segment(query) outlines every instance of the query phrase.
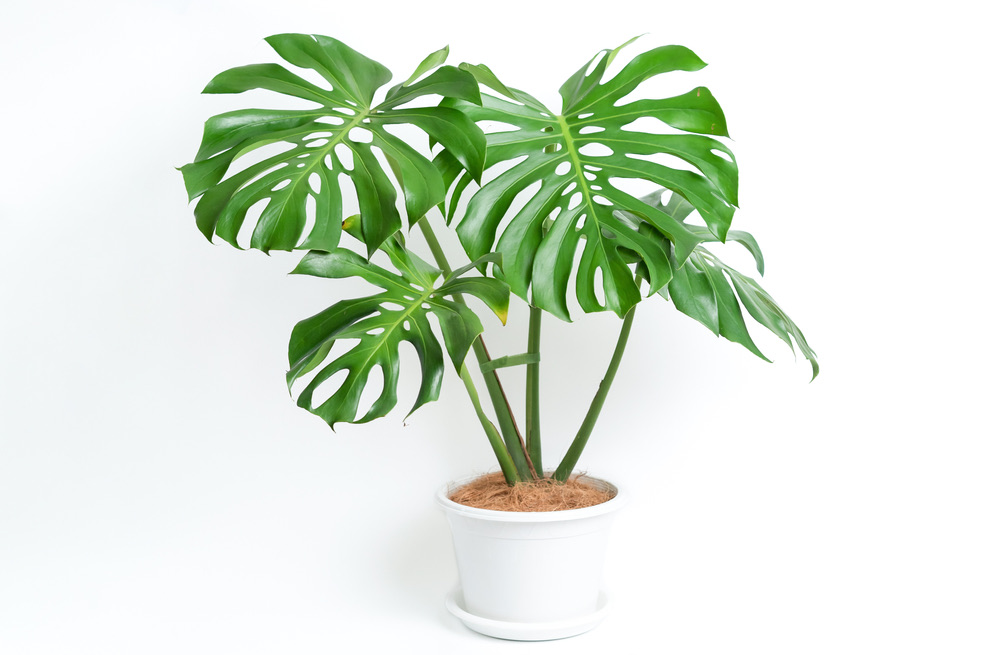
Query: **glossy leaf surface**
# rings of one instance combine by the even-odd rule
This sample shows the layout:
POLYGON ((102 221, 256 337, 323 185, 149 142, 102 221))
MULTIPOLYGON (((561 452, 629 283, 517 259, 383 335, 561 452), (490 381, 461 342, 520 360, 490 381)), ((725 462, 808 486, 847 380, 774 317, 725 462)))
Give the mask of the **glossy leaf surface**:
MULTIPOLYGON (((706 238, 725 239, 737 201, 737 168, 730 149, 712 136, 727 136, 725 117, 708 89, 700 87, 682 95, 661 99, 626 99, 644 80, 673 71, 697 71, 705 65, 690 49, 669 45, 638 55, 608 80, 605 73, 619 49, 604 51, 575 74, 559 89, 564 102, 560 113, 551 111, 530 95, 503 85, 487 67, 462 65, 498 96, 484 92, 482 106, 451 100, 475 121, 495 121, 510 129, 488 135, 487 169, 505 162, 514 164, 474 192, 457 228, 464 247, 473 259, 494 249, 503 255, 503 274, 514 292, 533 304, 569 321, 568 286, 575 273, 575 295, 584 312, 611 310, 622 316, 641 298, 626 251, 645 263, 655 291, 668 283, 672 270, 657 237, 669 238, 681 262, 706 238), (705 219, 709 231, 701 233, 623 189, 623 180, 651 181, 680 195, 705 219), (631 124, 643 117, 656 119, 674 130, 666 134, 644 132, 631 124), (624 211, 653 230, 652 236, 620 218, 624 211), (685 167, 675 168, 653 160, 664 153, 685 167), (515 201, 522 207, 504 224, 515 201)), ((471 181, 447 155, 436 159, 453 193, 446 211, 453 218, 457 198, 471 181)))
MULTIPOLYGON (((819 372, 818 359, 799 328, 758 283, 723 262, 705 247, 698 245, 682 264, 674 255, 672 245, 665 239, 661 239, 661 246, 668 255, 672 271, 670 280, 666 286, 658 290, 659 295, 671 301, 678 310, 703 324, 715 334, 742 345, 757 356, 770 361, 759 349, 750 336, 745 319, 746 314, 780 338, 794 351, 796 346, 811 364, 814 379, 819 372)), ((674 193, 664 205, 661 191, 646 196, 642 200, 682 221, 691 213, 691 207, 674 193)), ((762 276, 764 267, 762 254, 753 236, 749 233, 732 231, 729 235, 730 240, 741 244, 754 256, 758 271, 762 276)), ((630 222, 639 230, 649 231, 633 217, 623 214, 623 220, 630 222)), ((648 280, 646 267, 640 261, 638 269, 640 278, 648 280)), ((703 227, 686 223, 692 231, 704 230, 703 227)), ((716 240, 707 236, 705 241, 716 240)))
POLYGON ((210 239, 215 235, 240 248, 237 239, 255 204, 264 206, 255 222, 249 246, 264 251, 302 249, 333 251, 339 243, 343 218, 342 181, 353 184, 360 210, 362 234, 369 256, 402 225, 393 178, 402 190, 406 216, 411 224, 444 198, 445 188, 440 174, 427 158, 387 129, 387 125, 415 125, 440 144, 475 177, 482 171, 486 142, 480 130, 463 114, 454 108, 436 106, 416 107, 409 104, 431 94, 479 103, 479 88, 471 75, 451 66, 438 67, 447 55, 446 48, 427 57, 408 80, 389 89, 380 104, 373 102, 377 92, 392 78, 387 68, 330 37, 283 33, 265 39, 283 59, 294 66, 315 71, 326 83, 317 85, 277 64, 257 64, 230 69, 213 78, 204 93, 239 93, 254 89, 263 89, 308 101, 315 106, 301 110, 244 109, 215 116, 206 122, 202 143, 194 162, 181 168, 190 199, 200 198, 194 211, 199 229, 210 239), (241 168, 244 155, 271 144, 281 144, 281 151, 241 168))
POLYGON ((288 386, 316 371, 297 397, 298 405, 323 418, 331 426, 338 422, 362 423, 387 414, 396 404, 400 365, 400 347, 405 341, 413 347, 421 366, 421 385, 410 413, 438 396, 444 371, 444 351, 459 371, 473 341, 484 329, 474 311, 450 298, 454 294, 467 294, 480 299, 505 322, 510 289, 500 281, 457 273, 437 285, 441 272, 406 250, 395 237, 388 239, 382 247, 396 271, 383 268, 347 249, 339 248, 330 253, 308 252, 293 273, 330 278, 359 277, 381 288, 381 292, 367 297, 341 301, 295 326, 289 344, 288 386), (370 407, 359 410, 362 393, 377 374, 381 376, 382 392, 370 407), (316 391, 340 372, 344 374, 329 397, 319 398, 316 391), (337 342, 348 342, 351 346, 342 354, 326 362, 337 342), (436 316, 444 341, 443 349, 431 327, 430 316, 436 316))
POLYGON ((757 347, 747 330, 744 312, 784 341, 795 352, 795 345, 811 364, 814 379, 819 371, 818 359, 798 327, 757 282, 733 269, 700 245, 675 272, 673 278, 665 289, 661 289, 659 293, 672 301, 677 309, 700 322, 716 334, 743 346, 766 361, 770 361, 757 347))

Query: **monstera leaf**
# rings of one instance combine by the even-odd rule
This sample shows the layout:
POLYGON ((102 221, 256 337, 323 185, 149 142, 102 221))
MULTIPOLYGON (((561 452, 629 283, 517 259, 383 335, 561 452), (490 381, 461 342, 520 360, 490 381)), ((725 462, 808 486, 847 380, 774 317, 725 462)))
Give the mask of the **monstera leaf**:
MULTIPOLYGON (((818 360, 801 331, 765 290, 753 279, 744 275, 722 261, 701 244, 681 264, 672 251, 672 244, 661 236, 660 243, 670 262, 672 271, 669 283, 656 293, 671 301, 678 310, 701 323, 717 335, 739 344, 766 361, 770 361, 759 349, 749 334, 744 316, 744 311, 787 344, 795 352, 795 345, 811 364, 814 379, 819 371, 818 360)), ((681 222, 692 213, 693 207, 675 192, 664 205, 662 190, 644 197, 643 201, 681 222)), ((730 231, 728 240, 742 244, 753 256, 759 273, 763 276, 764 268, 763 257, 755 238, 747 232, 730 231)), ((639 231, 652 232, 634 216, 624 213, 619 217, 639 231)), ((702 233, 706 242, 716 240, 712 235, 704 233, 706 228, 694 224, 684 223, 694 233, 702 233)), ((639 262, 637 268, 639 278, 649 280, 644 263, 639 262)))
MULTIPOLYGON (((516 294, 537 306, 569 321, 567 291, 577 255, 576 296, 584 312, 611 310, 622 316, 642 298, 625 253, 632 253, 645 264, 654 292, 669 282, 672 269, 656 234, 670 240, 678 261, 683 262, 705 238, 725 239, 737 202, 737 168, 730 149, 709 135, 728 136, 724 114, 708 89, 700 87, 682 95, 661 99, 625 101, 626 97, 648 78, 674 71, 696 71, 706 64, 687 48, 666 45, 635 57, 617 74, 604 82, 606 70, 620 49, 605 50, 561 86, 562 110, 554 112, 526 93, 504 86, 486 66, 462 65, 501 97, 484 93, 481 106, 451 99, 444 104, 459 107, 475 121, 497 121, 512 129, 487 135, 487 168, 510 161, 513 165, 474 192, 456 229, 472 259, 494 250, 503 255, 503 275, 516 294), (696 209, 709 227, 703 234, 621 189, 624 179, 646 180, 676 192, 696 209), (636 130, 630 125, 642 117, 652 117, 682 133, 656 134, 636 130), (677 169, 652 160, 658 154, 672 155, 695 170, 677 169), (624 211, 651 228, 653 236, 620 219, 624 211), (504 227, 500 224, 518 196, 526 203, 504 227), (595 286, 603 291, 604 302, 599 299, 595 286)), ((453 191, 448 216, 453 219, 458 198, 471 180, 449 153, 435 158, 453 191)))
POLYGON ((798 327, 757 282, 733 269, 700 245, 691 254, 683 265, 679 265, 667 286, 658 293, 671 300, 677 309, 700 322, 716 334, 743 346, 766 361, 770 361, 757 347, 748 332, 741 307, 757 322, 779 337, 794 351, 793 341, 811 364, 814 379, 819 371, 818 360, 798 327))
POLYGON ((338 246, 343 218, 341 178, 347 176, 355 188, 360 209, 362 234, 369 256, 402 225, 390 172, 403 191, 406 214, 411 225, 445 197, 445 188, 438 170, 421 154, 385 129, 389 125, 408 124, 417 126, 445 148, 475 178, 482 172, 486 142, 480 130, 460 111, 444 106, 412 107, 409 103, 429 94, 479 103, 478 85, 470 74, 442 64, 447 54, 447 47, 427 57, 408 80, 388 89, 381 103, 373 104, 377 91, 391 80, 388 69, 330 37, 285 33, 265 39, 281 57, 294 66, 315 71, 325 80, 327 87, 316 85, 277 64, 257 64, 230 69, 213 78, 204 93, 238 93, 253 89, 269 90, 315 103, 315 108, 296 110, 245 109, 215 116, 206 122, 203 140, 194 162, 181 168, 191 200, 200 197, 195 213, 198 226, 209 239, 215 234, 238 248, 237 238, 252 206, 266 203, 253 229, 250 246, 264 251, 302 249, 331 251, 338 246), (232 164, 255 149, 279 142, 285 149, 239 170, 232 164), (380 150, 389 165, 388 173, 375 155, 380 150), (311 196, 315 211, 307 209, 311 196))
POLYGON ((340 248, 328 253, 312 252, 306 254, 293 273, 330 278, 359 277, 381 288, 381 292, 371 296, 339 302, 316 315, 297 324, 290 338, 288 382, 290 390, 294 382, 319 369, 298 395, 298 405, 319 416, 332 426, 338 422, 362 423, 385 415, 396 405, 401 343, 408 342, 415 349, 421 367, 421 384, 411 413, 427 402, 437 399, 444 371, 444 358, 442 348, 431 328, 430 315, 437 317, 451 363, 459 370, 473 341, 484 329, 473 310, 449 298, 457 294, 478 297, 505 323, 509 296, 509 287, 497 280, 465 274, 477 267, 499 259, 494 254, 456 271, 435 287, 441 271, 421 260, 402 246, 402 239, 393 236, 381 246, 398 273, 381 267, 349 250, 340 248), (372 405, 358 417, 361 395, 376 368, 381 369, 382 391, 372 405), (316 390, 342 370, 347 374, 328 398, 316 400, 316 390), (352 347, 329 363, 325 361, 336 344, 349 339, 352 347))

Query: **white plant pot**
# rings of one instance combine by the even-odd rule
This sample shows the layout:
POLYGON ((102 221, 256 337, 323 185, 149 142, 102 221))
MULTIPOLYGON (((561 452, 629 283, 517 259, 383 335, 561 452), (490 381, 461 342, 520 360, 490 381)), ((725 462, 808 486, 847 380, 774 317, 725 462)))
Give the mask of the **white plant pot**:
POLYGON ((543 512, 509 512, 474 508, 453 502, 448 497, 449 493, 469 480, 447 486, 438 492, 436 499, 445 512, 452 530, 461 587, 445 601, 448 609, 472 630, 495 637, 519 640, 542 640, 564 638, 585 632, 598 624, 607 613, 607 598, 601 588, 602 572, 611 525, 615 514, 626 504, 626 496, 615 486, 596 478, 582 478, 592 484, 617 492, 613 499, 599 505, 578 509, 543 512))

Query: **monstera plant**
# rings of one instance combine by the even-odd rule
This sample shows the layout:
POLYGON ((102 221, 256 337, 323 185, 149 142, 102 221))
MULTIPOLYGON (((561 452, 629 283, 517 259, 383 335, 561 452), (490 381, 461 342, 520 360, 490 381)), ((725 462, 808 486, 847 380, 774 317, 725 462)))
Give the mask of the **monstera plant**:
POLYGON ((816 358, 799 329, 755 280, 727 266, 707 244, 735 241, 750 251, 763 274, 761 252, 750 233, 729 230, 737 203, 737 164, 727 144, 727 120, 713 95, 704 86, 668 98, 634 99, 634 91, 648 79, 668 73, 699 70, 706 64, 686 47, 665 45, 640 54, 612 74, 609 69, 621 49, 604 50, 561 85, 562 107, 552 110, 527 93, 504 84, 484 65, 445 66, 447 47, 424 58, 408 78, 392 86, 388 69, 330 37, 285 33, 266 39, 281 58, 301 72, 273 63, 237 67, 214 77, 204 92, 216 94, 262 89, 304 100, 302 109, 241 109, 209 118, 195 161, 181 168, 200 231, 243 249, 306 251, 293 273, 326 278, 360 278, 375 287, 369 296, 344 299, 295 326, 290 338, 288 383, 299 405, 329 423, 362 423, 384 416, 396 406, 401 347, 412 346, 419 361, 420 386, 410 412, 437 398, 449 368, 459 375, 508 484, 545 476, 540 437, 540 332, 544 313, 568 322, 576 306, 584 312, 612 311, 623 320, 607 372, 566 455, 550 475, 559 482, 569 477, 596 423, 622 357, 638 303, 646 297, 667 302, 721 336, 764 358, 747 331, 747 316, 805 355, 817 375, 816 358), (529 305, 527 352, 491 357, 484 342, 482 321, 466 301, 476 300, 505 322, 511 292, 529 305), (527 409, 519 427, 497 373, 504 367, 525 367, 527 409), (469 259, 457 266, 448 261, 427 215, 436 212, 455 230, 469 259), (494 416, 483 407, 472 371, 480 372, 494 416), (363 391, 380 378, 382 390, 362 407, 363 391), (645 196, 631 192, 636 181, 656 189, 645 196), (654 118, 660 130, 643 129, 654 118))

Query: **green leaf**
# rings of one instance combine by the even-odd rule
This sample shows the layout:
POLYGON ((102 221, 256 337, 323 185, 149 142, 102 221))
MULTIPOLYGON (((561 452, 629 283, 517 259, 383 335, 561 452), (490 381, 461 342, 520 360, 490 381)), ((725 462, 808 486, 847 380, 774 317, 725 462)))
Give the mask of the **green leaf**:
MULTIPOLYGON (((341 301, 295 326, 290 339, 288 387, 312 374, 298 395, 298 405, 321 417, 331 426, 339 422, 362 423, 385 415, 396 405, 402 344, 409 343, 416 353, 421 367, 421 385, 410 413, 438 397, 444 370, 444 350, 459 371, 473 341, 484 329, 475 312, 448 297, 457 293, 475 295, 496 311, 505 315, 509 291, 502 282, 486 278, 453 276, 439 286, 433 286, 440 272, 413 255, 395 238, 387 238, 382 247, 397 271, 386 269, 349 250, 339 248, 331 252, 314 251, 306 254, 292 273, 329 278, 359 277, 382 289, 379 293, 363 298, 341 301), (369 408, 360 407, 362 392, 375 376, 382 376, 382 392, 369 408), (344 372, 345 377, 325 399, 316 394, 333 376, 344 372), (431 326, 430 315, 437 317, 445 344, 443 350, 431 326), (344 341, 351 343, 346 352, 328 361, 337 343, 344 341)), ((358 233, 356 223, 344 226, 349 233, 358 233)))
POLYGON ((368 58, 335 39, 323 35, 279 34, 265 39, 283 59, 296 66, 316 70, 333 88, 333 92, 339 97, 360 106, 369 107, 372 102, 377 89, 390 82, 391 72, 382 65, 368 58))
POLYGON ((477 268, 485 274, 486 265, 491 263, 499 265, 503 259, 499 253, 489 253, 468 264, 454 270, 445 282, 447 284, 475 268, 477 268))
MULTIPOLYGON (((726 264, 704 247, 698 246, 682 264, 671 253, 671 244, 661 237, 660 243, 674 273, 665 288, 651 286, 651 291, 672 302, 678 310, 703 324, 715 334, 742 345, 758 356, 770 362, 759 350, 747 331, 742 308, 755 320, 783 340, 794 351, 793 341, 812 364, 813 378, 819 373, 818 362, 800 330, 757 283, 726 264)), ((664 191, 660 190, 643 197, 643 201, 681 219, 691 214, 691 206, 674 194, 664 206, 662 199, 664 191)), ((746 232, 730 231, 730 240, 739 242, 753 254, 759 272, 763 276, 763 258, 754 236, 746 232)), ((623 212, 620 217, 641 232, 651 233, 649 226, 639 224, 631 214, 623 212)), ((686 224, 695 233, 703 236, 706 242, 719 240, 701 226, 686 224)), ((643 261, 638 262, 638 274, 641 279, 649 280, 648 272, 643 261)))
POLYGON ((819 371, 818 360, 801 331, 757 282, 733 269, 704 248, 698 247, 682 265, 678 265, 670 282, 659 294, 672 301, 678 310, 700 322, 715 333, 743 346, 766 361, 771 361, 761 353, 747 331, 743 309, 757 322, 779 337, 794 351, 793 342, 809 361, 815 378, 819 371))
POLYGON ((392 89, 387 95, 386 100, 378 107, 382 109, 391 109, 422 96, 433 94, 480 104, 481 100, 478 86, 475 80, 471 75, 452 66, 444 66, 422 80, 412 84, 408 81, 406 85, 392 89))
POLYGON ((559 90, 564 102, 564 108, 570 108, 581 99, 591 94, 601 82, 607 68, 621 50, 639 38, 635 36, 615 49, 601 51, 589 62, 568 79, 559 90))
MULTIPOLYGON (((662 201, 664 190, 659 190, 642 198, 643 202, 659 209, 682 222, 695 208, 678 194, 672 193, 668 202, 664 205, 662 201)), ((744 246, 753 255, 759 275, 764 276, 764 261, 762 252, 755 238, 749 232, 730 230, 727 234, 725 241, 734 241, 744 246)), ((709 230, 701 226, 686 223, 686 228, 705 242, 717 242, 722 241, 709 230)), ((638 228, 638 221, 634 221, 634 225, 638 228)))
MULTIPOLYGON (((468 255, 473 259, 495 250, 503 255, 503 274, 513 292, 552 314, 569 321, 568 286, 575 276, 577 303, 586 312, 610 310, 622 317, 641 297, 631 266, 640 265, 656 290, 668 283, 673 273, 660 240, 669 239, 675 256, 681 262, 704 240, 725 239, 737 202, 737 169, 731 150, 711 135, 726 135, 724 115, 709 91, 700 87, 682 95, 664 99, 623 101, 647 79, 669 72, 698 70, 706 64, 681 45, 657 48, 633 58, 619 73, 606 80, 608 66, 622 47, 604 51, 567 80, 559 90, 564 102, 561 114, 548 109, 531 96, 501 83, 487 67, 463 65, 485 88, 498 94, 483 93, 481 106, 450 99, 442 104, 459 108, 475 121, 496 121, 516 128, 487 135, 487 170, 502 163, 508 168, 481 186, 471 197, 456 229, 468 255), (622 190, 621 180, 646 180, 673 191, 705 220, 709 230, 693 228, 662 206, 653 206, 622 190), (642 117, 652 117, 689 134, 654 134, 635 130, 630 124, 642 117), (653 159, 664 154, 678 158, 694 170, 676 169, 653 159)), ((447 217, 454 215, 455 195, 464 191, 468 175, 459 171, 450 187, 453 196, 447 217)), ((438 167, 451 171, 443 158, 438 167)))
POLYGON ((485 164, 486 152, 486 139, 481 130, 462 112, 446 107, 434 107, 387 110, 380 115, 380 123, 384 125, 393 124, 411 124, 420 128, 436 141, 442 144, 448 153, 460 162, 473 179, 480 179, 485 164))
POLYGON ((317 35, 281 34, 265 39, 287 63, 317 72, 330 88, 318 86, 278 64, 258 64, 230 69, 213 78, 205 93, 238 93, 257 88, 296 97, 320 105, 300 110, 243 109, 209 118, 195 161, 180 168, 191 200, 198 200, 195 210, 196 224, 209 240, 216 235, 235 246, 253 207, 264 206, 252 229, 249 247, 264 251, 302 249, 332 251, 338 246, 344 217, 341 183, 347 179, 354 186, 362 216, 361 231, 369 256, 403 225, 393 178, 403 193, 406 218, 411 225, 434 206, 445 201, 445 187, 438 169, 424 156, 385 130, 386 125, 412 124, 443 145, 477 178, 482 172, 486 142, 479 127, 455 109, 437 106, 396 109, 398 105, 428 96, 452 97, 463 102, 477 102, 480 94, 473 75, 450 66, 438 69, 420 81, 413 81, 439 65, 448 51, 438 51, 424 60, 409 81, 390 90, 393 98, 373 107, 375 95, 392 77, 385 67, 332 38, 317 35), (270 144, 283 149, 247 166, 241 166, 244 155, 270 144), (386 168, 375 153, 381 151, 390 165, 386 168))
POLYGON ((449 46, 446 46, 428 55, 418 66, 413 73, 401 86, 409 85, 431 70, 443 64, 446 60, 449 54, 449 46))
POLYGON ((482 64, 475 65, 464 63, 460 65, 460 69, 471 73, 479 83, 532 109, 543 112, 547 111, 542 103, 532 96, 520 90, 509 87, 502 83, 492 71, 486 66, 482 64))
POLYGON ((780 338, 794 351, 790 338, 810 363, 812 370, 812 380, 819 374, 819 366, 816 354, 810 347, 804 335, 798 327, 757 282, 723 265, 747 310, 755 320, 780 338))

